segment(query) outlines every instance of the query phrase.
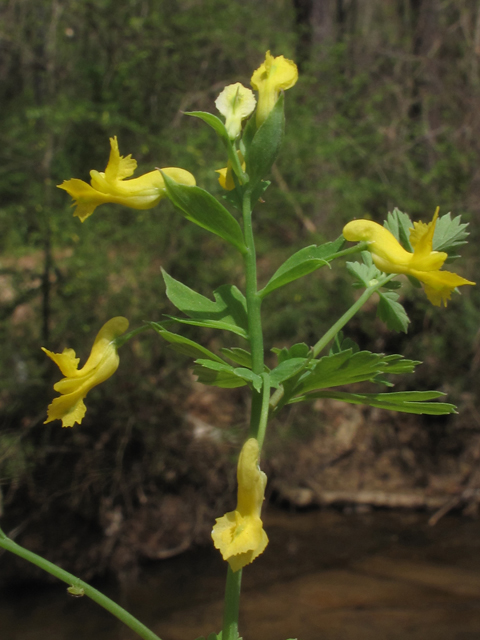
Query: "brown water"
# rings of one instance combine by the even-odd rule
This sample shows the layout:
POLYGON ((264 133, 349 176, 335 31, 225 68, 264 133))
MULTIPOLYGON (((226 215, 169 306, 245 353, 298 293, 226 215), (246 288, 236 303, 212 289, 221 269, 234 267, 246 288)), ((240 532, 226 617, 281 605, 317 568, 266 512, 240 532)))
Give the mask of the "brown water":
MULTIPOLYGON (((270 543, 263 555, 244 571, 241 632, 245 640, 394 640, 480 640, 480 523, 456 517, 443 518, 435 527, 428 527, 426 514, 378 512, 346 515, 330 511, 290 514, 270 509, 265 518, 270 543)), ((97 585, 146 623, 164 640, 190 640, 220 629, 225 568, 214 550, 205 548, 145 568, 139 581, 126 587, 122 592, 108 584, 97 585)), ((132 640, 137 637, 87 598, 73 598, 60 586, 3 593, 0 602, 0 640, 132 640)))

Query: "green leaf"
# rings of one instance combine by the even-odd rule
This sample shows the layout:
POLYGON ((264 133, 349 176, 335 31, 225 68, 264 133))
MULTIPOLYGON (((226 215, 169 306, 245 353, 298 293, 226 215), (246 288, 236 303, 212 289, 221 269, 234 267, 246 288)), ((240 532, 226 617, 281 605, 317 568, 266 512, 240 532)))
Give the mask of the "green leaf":
POLYGON ((201 227, 219 236, 234 246, 244 255, 247 251, 244 241, 242 230, 235 219, 222 204, 206 191, 196 186, 187 186, 179 184, 166 175, 162 173, 165 182, 167 195, 178 210, 189 220, 201 227))
POLYGON ((350 338, 344 338, 343 330, 335 335, 335 337, 329 352, 329 356, 330 355, 351 349, 352 353, 356 353, 360 350, 359 346, 350 338))
POLYGON ((335 258, 344 243, 343 237, 339 237, 336 241, 327 243, 319 246, 313 245, 304 248, 298 251, 285 261, 277 270, 264 288, 258 293, 262 298, 277 289, 310 273, 326 265, 335 258))
MULTIPOLYGON (((224 199, 241 212, 243 208, 243 195, 248 186, 238 186, 238 187, 225 193, 222 197, 224 199)), ((256 203, 260 199, 271 183, 270 181, 260 181, 251 193, 251 202, 256 203)))
MULTIPOLYGON (((393 386, 384 379, 384 375, 414 372, 415 367, 420 362, 404 359, 400 354, 394 354, 387 356, 383 354, 375 354, 369 351, 354 351, 357 345, 353 347, 325 356, 318 360, 312 360, 308 365, 308 370, 301 375, 296 385, 292 390, 295 395, 318 389, 323 389, 365 381, 375 382, 393 386)), ((274 369, 271 374, 275 380, 274 369)))
MULTIPOLYGON (((389 280, 391 281, 387 281, 383 286, 382 284, 382 288, 389 290, 396 290, 401 288, 402 286, 402 282, 395 280, 389 280)), ((417 283, 419 281, 415 279, 417 283)))
POLYGON ((382 373, 382 362, 384 358, 383 354, 374 354, 368 351, 361 351, 354 353, 350 349, 333 355, 323 356, 320 360, 316 361, 312 369, 301 376, 295 389, 295 394, 303 393, 317 389, 321 389, 363 381, 373 381, 376 375, 382 373))
POLYGON ((195 363, 193 370, 194 374, 198 376, 198 381, 204 384, 216 386, 223 388, 236 388, 248 384, 254 388, 259 392, 261 390, 263 382, 262 377, 245 368, 233 368, 230 364, 214 362, 210 360, 198 359, 195 363))
POLYGON ((277 156, 283 140, 284 130, 284 98, 282 93, 278 99, 274 107, 266 119, 257 130, 250 144, 246 149, 246 166, 250 181, 250 186, 253 187, 269 172, 277 156))
POLYGON ((240 149, 244 157, 247 157, 248 152, 251 146, 252 142, 257 130, 256 123, 256 117, 255 112, 252 117, 249 118, 244 128, 240 143, 240 149))
POLYGON ((330 398, 354 404, 361 404, 384 409, 414 414, 445 415, 457 412, 455 405, 449 403, 433 402, 428 401, 447 395, 437 391, 423 391, 395 392, 372 394, 351 393, 336 391, 320 391, 306 396, 293 398, 289 403, 293 403, 320 398, 330 398))
POLYGON ((437 219, 433 241, 433 250, 446 252, 449 256, 446 261, 447 263, 452 262, 459 257, 457 252, 457 248, 467 243, 466 239, 470 233, 466 230, 468 223, 461 223, 461 216, 457 216, 452 221, 450 212, 437 219))
POLYGON ((393 211, 388 213, 387 219, 384 223, 384 227, 387 228, 407 251, 413 252, 413 248, 410 242, 410 230, 413 229, 413 224, 408 214, 401 212, 397 207, 393 211))
POLYGON ((166 314, 166 317, 174 321, 191 326, 196 326, 206 328, 211 328, 221 330, 229 331, 235 333, 243 338, 248 339, 247 333, 243 329, 234 326, 226 322, 221 321, 209 320, 199 320, 182 318, 166 314))
POLYGON ((270 372, 270 383, 272 387, 277 388, 280 384, 293 377, 303 370, 310 359, 302 357, 297 358, 292 358, 282 362, 270 372))
MULTIPOLYGON (((386 356, 382 354, 376 354, 366 351, 355 351, 351 348, 324 357, 319 360, 312 360, 306 364, 306 371, 300 371, 297 378, 293 377, 285 381, 284 388, 284 395, 276 410, 285 404, 296 402, 313 397, 309 392, 307 396, 302 394, 312 391, 364 381, 368 381, 393 386, 385 377, 387 375, 413 372, 415 367, 420 362, 404 359, 403 355, 395 354, 386 356)), ((274 381, 276 375, 274 370, 270 373, 274 381)), ((319 394, 314 397, 324 397, 319 394)))
POLYGON ((199 359, 193 367, 193 373, 198 377, 198 381, 209 386, 216 386, 222 388, 235 388, 247 385, 246 381, 233 373, 234 368, 226 364, 215 363, 209 360, 199 359), (219 365, 216 367, 213 365, 219 365))
POLYGON ((193 320, 189 320, 178 318, 173 318, 180 322, 197 326, 202 326, 227 330, 246 338, 248 330, 248 321, 245 296, 233 285, 223 285, 214 291, 215 302, 198 293, 171 277, 162 268, 162 273, 165 281, 167 297, 177 308, 193 320))
POLYGON ((221 348, 220 351, 227 357, 234 362, 248 368, 252 369, 252 360, 251 353, 241 348, 234 347, 230 349, 228 348, 221 348))
MULTIPOLYGON (((457 252, 458 247, 466 244, 469 233, 467 230, 468 223, 461 223, 461 216, 457 216, 452 220, 450 212, 437 219, 432 246, 433 250, 446 252, 449 256, 446 261, 447 263, 451 262, 460 257, 457 252)), ((414 225, 409 216, 395 208, 393 212, 388 214, 387 219, 384 225, 396 238, 406 250, 413 252, 413 248, 410 242, 410 232, 414 225)))
POLYGON ((347 262, 346 265, 347 271, 356 279, 355 287, 363 287, 367 288, 371 286, 381 277, 381 271, 378 270, 373 263, 368 265, 357 262, 347 262))
POLYGON ((229 138, 228 133, 223 122, 216 116, 208 112, 198 111, 193 111, 191 112, 185 112, 184 115, 195 117, 201 119, 214 129, 221 139, 225 142, 230 142, 229 138))
POLYGON ((225 363, 224 360, 203 346, 187 338, 169 331, 164 328, 160 323, 150 322, 149 325, 162 336, 161 337, 171 344, 172 348, 183 354, 194 358, 205 357, 220 363, 225 363))
POLYGON ((390 374, 398 374, 413 373, 416 366, 422 364, 422 362, 405 359, 403 355, 394 354, 383 357, 383 361, 381 365, 383 373, 390 374))
POLYGON ((262 377, 254 373, 250 369, 244 368, 235 368, 233 372, 237 376, 250 383, 257 392, 261 391, 263 385, 263 381, 262 377))
POLYGON ((207 112, 195 111, 193 112, 185 112, 185 115, 196 117, 202 120, 212 127, 219 136, 226 148, 227 149, 228 157, 231 163, 233 171, 239 176, 243 175, 238 157, 234 148, 229 138, 228 133, 223 122, 216 116, 207 112))
POLYGON ((379 365, 380 373, 373 378, 372 381, 379 384, 383 384, 390 387, 395 386, 384 376, 389 375, 396 375, 414 372, 417 365, 422 363, 420 361, 416 361, 405 359, 404 356, 397 354, 393 354, 388 356, 383 356, 382 362, 379 365))
POLYGON ((407 333, 408 329, 408 325, 410 321, 404 307, 397 301, 399 297, 394 291, 384 292, 378 291, 379 301, 377 311, 377 315, 387 326, 391 330, 399 332, 402 331, 407 333))
POLYGON ((284 347, 281 349, 275 347, 270 350, 278 356, 279 364, 289 359, 294 358, 305 358, 309 355, 311 350, 306 343, 297 343, 293 345, 288 349, 284 347))
POLYGON ((221 195, 222 199, 226 201, 239 211, 241 212, 243 207, 243 190, 237 188, 234 189, 226 192, 221 195))

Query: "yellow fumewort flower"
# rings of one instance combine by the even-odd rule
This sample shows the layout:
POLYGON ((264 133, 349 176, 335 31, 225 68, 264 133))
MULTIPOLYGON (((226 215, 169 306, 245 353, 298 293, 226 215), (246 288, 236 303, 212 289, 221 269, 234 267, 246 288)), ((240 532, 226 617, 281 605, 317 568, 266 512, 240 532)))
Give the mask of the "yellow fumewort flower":
POLYGON ((113 375, 118 368, 119 362, 115 339, 124 333, 128 328, 128 320, 123 317, 116 317, 106 322, 97 335, 89 357, 82 369, 78 370, 79 358, 76 358, 75 350, 67 348, 60 354, 54 353, 42 347, 43 351, 56 363, 65 377, 54 385, 54 389, 62 395, 54 399, 48 408, 48 416, 45 423, 58 419, 62 421, 62 427, 72 427, 76 422, 80 424, 87 410, 83 400, 90 390, 113 375))
POLYGON ((240 454, 237 471, 238 490, 237 507, 235 511, 226 513, 223 517, 216 519, 216 523, 213 528, 212 535, 215 547, 220 550, 224 560, 228 561, 231 568, 234 573, 251 562, 264 551, 268 543, 268 538, 263 528, 263 524, 260 517, 267 477, 258 467, 259 451, 258 441, 251 437, 245 443, 240 454))
POLYGON ((343 235, 347 241, 366 241, 370 244, 367 249, 371 252, 374 264, 385 273, 395 273, 413 276, 423 283, 426 294, 430 302, 436 306, 446 305, 451 296, 452 291, 458 286, 475 284, 454 273, 440 270, 449 254, 432 250, 433 237, 439 210, 438 206, 431 223, 414 222, 414 228, 410 230, 410 242, 414 250, 412 253, 404 249, 389 230, 373 221, 362 219, 349 222, 343 229, 343 235))
MULTIPOLYGON (((221 187, 226 190, 230 191, 235 188, 235 183, 233 178, 233 174, 232 163, 228 160, 227 166, 215 172, 219 174, 218 181, 221 187)), ((237 154, 241 164, 243 172, 244 170, 245 172, 246 164, 244 160, 243 155, 240 150, 237 150, 237 154)))
POLYGON ((236 83, 226 87, 216 99, 215 104, 219 112, 226 118, 225 125, 230 140, 235 140, 241 132, 242 120, 246 119, 252 113, 255 108, 256 102, 255 96, 251 90, 245 87, 240 83, 236 83))
POLYGON ((258 128, 263 123, 275 105, 281 90, 285 90, 294 86, 298 78, 298 70, 296 64, 292 61, 287 59, 283 56, 273 57, 267 50, 265 61, 253 74, 251 80, 252 87, 259 92, 257 109, 256 114, 256 123, 258 128))
MULTIPOLYGON (((155 206, 162 198, 166 197, 164 180, 160 172, 156 170, 130 180, 124 180, 134 173, 138 163, 129 155, 124 158, 120 155, 116 136, 110 139, 111 150, 109 160, 105 172, 90 171, 91 181, 91 186, 79 179, 67 180, 57 187, 66 191, 73 197, 76 208, 74 214, 83 222, 91 215, 97 206, 106 203, 116 203, 135 209, 149 209, 155 206)), ((177 182, 190 186, 196 185, 194 176, 187 171, 180 168, 165 168, 161 170, 177 182)))

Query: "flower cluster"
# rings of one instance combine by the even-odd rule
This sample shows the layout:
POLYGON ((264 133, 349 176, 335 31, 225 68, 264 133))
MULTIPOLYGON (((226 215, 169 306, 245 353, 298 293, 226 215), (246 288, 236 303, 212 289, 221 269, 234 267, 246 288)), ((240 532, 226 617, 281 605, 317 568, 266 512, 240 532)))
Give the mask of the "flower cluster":
MULTIPOLYGON (((263 64, 251 76, 251 86, 258 91, 258 103, 256 113, 256 126, 260 127, 273 109, 279 97, 281 91, 293 87, 298 79, 298 70, 296 64, 283 56, 273 57, 268 50, 263 64)), ((216 107, 225 118, 225 126, 230 140, 235 141, 240 135, 243 121, 253 113, 256 105, 256 100, 252 91, 239 83, 226 86, 215 101, 216 107)), ((232 190, 236 187, 230 160, 227 165, 228 166, 216 171, 220 174, 218 180, 221 187, 226 190, 232 190)), ((242 152, 238 150, 239 158, 245 172, 245 164, 242 152)))

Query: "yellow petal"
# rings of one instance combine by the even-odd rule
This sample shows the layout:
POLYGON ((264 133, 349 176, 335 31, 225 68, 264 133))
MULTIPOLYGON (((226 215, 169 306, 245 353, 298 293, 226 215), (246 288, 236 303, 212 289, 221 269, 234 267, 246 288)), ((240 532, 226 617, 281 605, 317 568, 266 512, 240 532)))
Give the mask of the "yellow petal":
POLYGON ((286 90, 294 86, 298 79, 298 69, 296 64, 283 56, 273 57, 267 50, 265 60, 253 74, 251 80, 251 84, 254 89, 260 91, 267 85, 277 91, 286 90))
POLYGON ((260 470, 258 465, 259 453, 258 441, 254 438, 250 438, 245 442, 240 455, 237 470, 238 493, 237 504, 237 510, 243 515, 248 515, 252 514, 259 516, 262 508, 267 480, 266 474, 260 470))
MULTIPOLYGON (((232 164, 229 159, 226 167, 216 171, 219 175, 218 181, 221 187, 226 190, 230 191, 236 188, 235 182, 233 176, 232 164)), ((244 170, 245 172, 246 164, 244 160, 243 155, 240 150, 237 150, 237 154, 241 164, 243 172, 244 170)))
MULTIPOLYGON (((165 186, 162 176, 158 170, 153 171, 136 178, 128 180, 123 180, 132 174, 136 167, 136 161, 132 159, 130 155, 124 158, 119 154, 117 139, 115 137, 110 139, 111 149, 110 158, 105 172, 91 171, 91 186, 79 179, 69 179, 57 187, 67 191, 73 197, 76 208, 74 213, 82 222, 90 216, 97 206, 106 203, 111 203, 123 205, 133 209, 143 210, 153 208, 161 199, 166 197, 165 186)), ((195 176, 180 168, 170 167, 162 170, 180 184, 195 185, 195 176)))
POLYGON ((78 394, 70 394, 68 395, 64 395, 54 399, 48 408, 47 419, 44 423, 45 424, 58 419, 62 421, 62 427, 73 427, 75 423, 80 424, 86 413, 86 407, 83 401, 83 398, 78 396, 78 394))
POLYGON ((265 61, 253 74, 251 80, 252 87, 259 92, 258 103, 256 115, 257 128, 262 124, 273 108, 279 96, 280 90, 286 90, 294 86, 298 79, 298 70, 296 64, 292 61, 287 59, 283 56, 273 57, 267 50, 265 61))
MULTIPOLYGON (((114 203, 121 204, 130 208, 137 209, 149 209, 156 205, 161 199, 166 197, 165 186, 164 180, 159 170, 152 171, 139 177, 128 180, 111 183, 107 181, 103 173, 92 170, 90 173, 93 188, 100 191, 104 194, 108 194, 108 201, 114 203)), ((193 186, 196 184, 194 176, 187 171, 180 168, 171 167, 161 169, 164 173, 180 184, 188 186, 193 186)))
POLYGON ((217 519, 212 532, 212 537, 215 546, 221 553, 224 560, 228 561, 234 573, 247 564, 251 562, 264 551, 268 543, 268 538, 263 528, 263 524, 260 518, 255 516, 249 516, 243 517, 237 510, 226 514, 222 517, 217 519))
POLYGON ((61 185, 57 185, 57 187, 66 191, 74 200, 74 205, 76 208, 74 212, 74 216, 79 217, 82 222, 86 220, 100 204, 111 202, 110 197, 94 189, 84 181, 77 179, 65 180, 61 185))
POLYGON ((105 172, 106 181, 112 182, 123 179, 132 175, 137 167, 137 162, 132 158, 130 153, 127 157, 122 157, 119 152, 117 137, 110 138, 111 150, 109 160, 105 172))
POLYGON ((89 357, 86 363, 79 373, 84 374, 88 371, 96 367, 105 357, 105 352, 110 353, 111 350, 116 351, 113 341, 128 329, 129 323, 126 318, 120 316, 113 318, 103 325, 96 337, 89 357))
POLYGON ((231 191, 235 188, 235 184, 232 175, 231 169, 227 166, 215 172, 219 174, 218 181, 221 187, 225 190, 231 191))
POLYGON ((351 241, 364 241, 369 242, 368 250, 372 252, 373 259, 378 268, 388 273, 404 273, 410 262, 413 254, 404 249, 389 230, 375 222, 363 219, 350 221, 343 229, 343 234, 346 240, 351 241), (383 267, 376 263, 376 256, 383 267))
POLYGON ((411 274, 423 283, 425 292, 430 302, 436 306, 447 306, 447 301, 451 298, 451 294, 456 287, 467 285, 474 285, 477 283, 469 281, 462 277, 454 273, 447 271, 420 271, 412 269, 411 274))
POLYGON ((181 168, 173 167, 168 167, 166 168, 162 168, 161 171, 180 184, 187 186, 195 186, 196 182, 195 177, 189 172, 181 168))
POLYGON ((255 108, 256 102, 255 96, 251 90, 245 87, 240 83, 235 83, 226 87, 216 99, 215 104, 220 113, 226 118, 225 126, 230 139, 235 140, 241 132, 242 121, 250 115, 255 108))
POLYGON ((91 389, 110 377, 117 370, 119 363, 119 358, 114 340, 128 329, 128 321, 122 317, 115 317, 106 323, 98 333, 88 359, 83 368, 78 370, 78 361, 73 350, 66 348, 62 354, 55 354, 47 350, 43 349, 52 360, 58 365, 65 377, 54 385, 54 389, 61 394, 60 398, 55 398, 48 409, 48 416, 46 422, 58 419, 62 420, 62 426, 72 426, 76 422, 80 423, 85 414, 86 410, 83 399, 91 389))
POLYGON ((427 224, 415 222, 410 234, 410 241, 414 249, 410 265, 413 268, 424 271, 435 271, 440 269, 448 256, 445 252, 432 251, 434 233, 439 210, 438 206, 431 222, 427 224))
POLYGON ((109 182, 104 173, 93 170, 90 172, 92 188, 113 197, 115 199, 120 199, 128 201, 128 198, 133 198, 136 196, 157 197, 162 189, 165 187, 163 179, 159 171, 153 171, 136 178, 123 181, 109 182))
POLYGON ((427 224, 420 221, 412 223, 414 224, 413 229, 410 229, 410 242, 415 251, 422 253, 428 253, 432 251, 434 233, 439 211, 439 207, 437 207, 431 222, 427 224))
POLYGON ((452 291, 459 286, 476 284, 453 273, 440 270, 447 257, 446 253, 432 250, 433 235, 438 214, 438 207, 432 221, 428 225, 416 222, 409 238, 415 248, 413 253, 406 251, 389 231, 377 223, 367 220, 355 220, 348 223, 343 230, 344 238, 350 241, 365 241, 369 243, 368 249, 371 253, 374 264, 385 273, 393 273, 404 274, 413 276, 423 283, 426 294, 431 303, 437 306, 446 305, 451 296, 452 291))
POLYGON ((76 374, 80 360, 80 359, 76 357, 75 351, 72 349, 66 348, 61 354, 57 354, 50 351, 43 347, 42 346, 42 350, 57 364, 64 376, 72 376, 76 374))
POLYGON ((260 515, 264 497, 264 493, 267 479, 265 474, 258 468, 259 449, 257 440, 251 437, 243 446, 239 459, 237 470, 238 492, 237 509, 217 519, 212 531, 212 537, 215 547, 221 551, 223 559, 228 561, 233 571, 237 571, 250 562, 263 552, 268 543, 268 538, 264 530, 260 515))

